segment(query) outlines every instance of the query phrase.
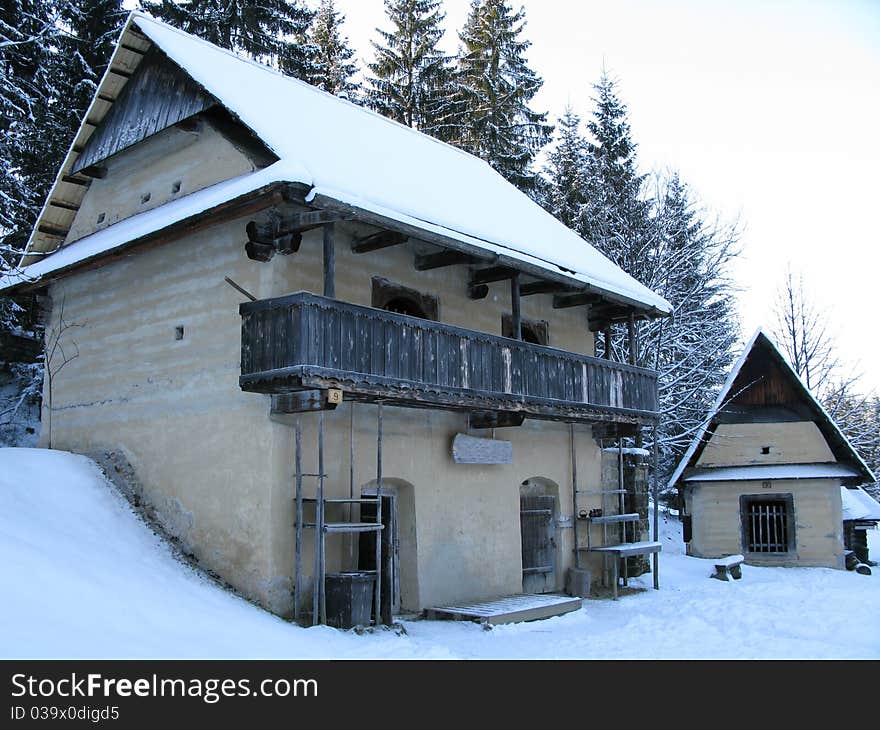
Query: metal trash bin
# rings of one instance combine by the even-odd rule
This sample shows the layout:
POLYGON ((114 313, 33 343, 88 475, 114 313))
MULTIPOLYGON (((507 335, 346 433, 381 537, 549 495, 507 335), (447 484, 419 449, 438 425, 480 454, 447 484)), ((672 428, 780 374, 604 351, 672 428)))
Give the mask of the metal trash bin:
POLYGON ((374 575, 362 572, 327 573, 325 581, 327 624, 337 628, 348 629, 358 626, 369 626, 371 622, 374 584, 374 575))

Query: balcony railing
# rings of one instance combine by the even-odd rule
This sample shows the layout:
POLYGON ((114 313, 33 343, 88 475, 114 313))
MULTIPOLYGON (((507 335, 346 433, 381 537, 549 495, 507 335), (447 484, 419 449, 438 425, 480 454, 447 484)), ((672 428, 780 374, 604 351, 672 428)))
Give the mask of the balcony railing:
POLYGON ((426 320, 353 304, 304 292, 241 304, 242 340, 240 387, 247 392, 275 393, 318 388, 340 388, 351 399, 376 400, 403 405, 464 410, 516 412, 532 418, 577 421, 601 420, 648 424, 657 418, 657 377, 654 371, 426 320))

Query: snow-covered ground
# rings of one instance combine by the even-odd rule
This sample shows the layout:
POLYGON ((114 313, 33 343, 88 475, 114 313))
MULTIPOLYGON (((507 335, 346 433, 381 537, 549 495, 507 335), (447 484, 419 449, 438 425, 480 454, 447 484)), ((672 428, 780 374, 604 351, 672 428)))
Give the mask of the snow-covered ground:
MULTIPOLYGON (((77 657, 502 658, 880 658, 880 569, 871 576, 819 568, 743 568, 743 580, 726 583, 710 579, 711 561, 684 557, 677 521, 664 522, 660 592, 650 590, 651 576, 634 579, 631 584, 646 589, 617 600, 588 600, 580 611, 539 622, 500 626, 488 632, 469 622, 405 621, 406 634, 383 630, 360 635, 324 627, 300 628, 278 618, 221 589, 177 561, 166 545, 148 529, 89 459, 64 452, 32 449, 0 449, 0 580, 4 599, 0 603, 0 657, 77 657)), ((880 554, 880 533, 870 533, 873 555, 880 554)))

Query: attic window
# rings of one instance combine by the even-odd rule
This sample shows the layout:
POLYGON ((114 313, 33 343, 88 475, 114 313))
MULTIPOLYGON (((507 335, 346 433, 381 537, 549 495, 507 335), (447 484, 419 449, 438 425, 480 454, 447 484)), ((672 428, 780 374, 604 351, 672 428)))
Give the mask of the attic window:
POLYGON ((371 306, 388 311, 408 316, 437 321, 438 319, 439 304, 436 296, 420 292, 394 283, 381 277, 372 277, 372 286, 371 306))
POLYGON ((771 447, 769 446, 763 446, 761 449, 761 453, 764 455, 769 455, 771 447))

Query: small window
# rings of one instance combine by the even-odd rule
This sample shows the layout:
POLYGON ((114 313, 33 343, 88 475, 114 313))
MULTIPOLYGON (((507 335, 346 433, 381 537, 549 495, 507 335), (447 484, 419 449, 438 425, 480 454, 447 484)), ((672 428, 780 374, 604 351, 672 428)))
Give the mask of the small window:
POLYGON ((769 455, 771 450, 771 446, 762 446, 761 451, 762 455, 769 455))
POLYGON ((438 297, 402 286, 380 277, 372 277, 372 290, 371 305, 376 308, 408 316, 437 321, 439 317, 439 308, 438 297))
MULTIPOLYGON (((521 326, 522 340, 534 344, 546 346, 549 345, 549 338, 548 323, 544 321, 521 319, 521 326)), ((512 315, 506 314, 502 316, 502 336, 512 338, 513 336, 513 320, 512 315)))
POLYGON ((740 498, 743 527, 743 547, 746 552, 761 554, 785 554, 794 550, 793 500, 792 495, 745 495, 740 498))

